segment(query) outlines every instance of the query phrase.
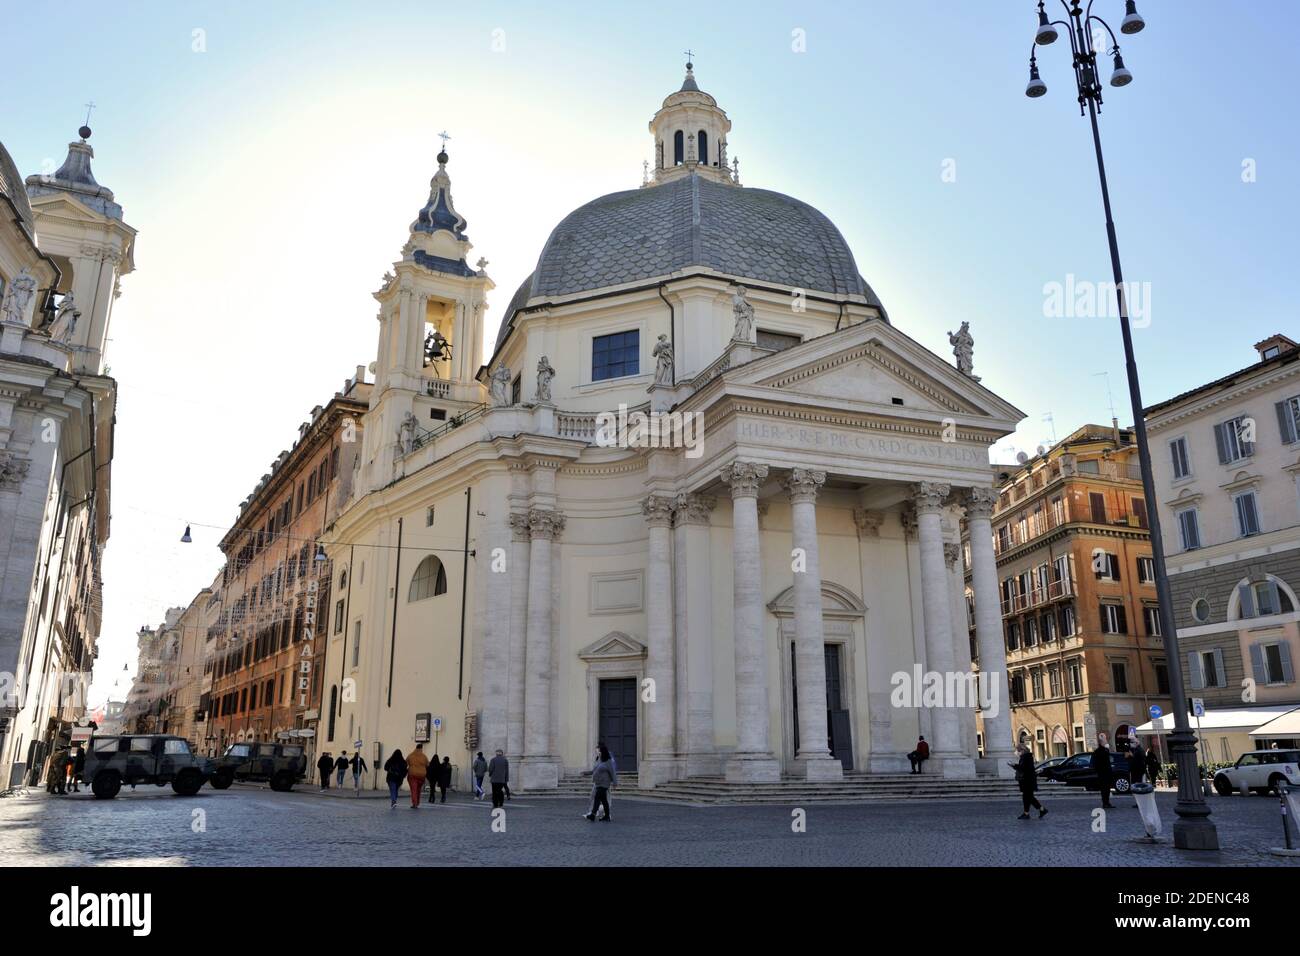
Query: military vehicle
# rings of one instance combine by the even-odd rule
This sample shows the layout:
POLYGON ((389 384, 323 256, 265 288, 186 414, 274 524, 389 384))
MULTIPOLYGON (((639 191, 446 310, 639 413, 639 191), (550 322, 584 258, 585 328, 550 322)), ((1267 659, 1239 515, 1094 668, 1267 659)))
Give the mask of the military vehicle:
POLYGON ((223 754, 215 760, 212 770, 211 785, 217 789, 227 789, 235 781, 268 781, 271 789, 280 792, 287 792, 306 775, 306 760, 303 746, 299 744, 248 741, 231 744, 223 754))
POLYGON ((80 776, 83 781, 88 782, 95 797, 101 799, 111 799, 117 795, 123 784, 153 784, 160 787, 169 783, 178 795, 191 796, 197 793, 208 778, 207 763, 193 753, 186 739, 170 735, 93 735, 87 747, 85 763, 80 776))

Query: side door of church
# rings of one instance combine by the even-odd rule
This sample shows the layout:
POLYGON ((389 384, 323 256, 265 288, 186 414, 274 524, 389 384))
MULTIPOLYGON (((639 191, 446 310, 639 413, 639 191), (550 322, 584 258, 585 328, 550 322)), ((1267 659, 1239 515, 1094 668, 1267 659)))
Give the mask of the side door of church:
POLYGON ((598 740, 605 743, 614 759, 617 770, 621 773, 636 772, 638 767, 637 720, 638 685, 635 678, 600 680, 599 704, 598 740))

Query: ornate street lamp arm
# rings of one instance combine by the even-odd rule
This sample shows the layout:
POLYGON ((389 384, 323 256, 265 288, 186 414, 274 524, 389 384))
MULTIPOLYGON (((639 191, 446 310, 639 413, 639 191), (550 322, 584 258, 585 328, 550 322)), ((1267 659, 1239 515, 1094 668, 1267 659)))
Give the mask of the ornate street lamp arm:
POLYGON ((1093 16, 1089 14, 1086 20, 1087 24, 1095 21, 1102 24, 1109 34, 1112 42, 1113 49, 1117 51, 1119 47, 1117 39, 1113 31, 1103 18, 1097 16, 1093 16))

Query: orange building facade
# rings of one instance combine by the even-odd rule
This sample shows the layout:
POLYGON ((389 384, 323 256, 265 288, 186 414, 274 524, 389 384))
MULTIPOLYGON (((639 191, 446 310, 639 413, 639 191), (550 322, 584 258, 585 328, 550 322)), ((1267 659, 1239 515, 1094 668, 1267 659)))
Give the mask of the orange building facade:
MULTIPOLYGON (((1163 648, 1146 508, 1132 434, 1115 426, 1085 425, 1048 450, 1013 469, 997 468, 999 501, 992 523, 998 565, 1014 737, 1030 747, 1037 761, 1093 749, 1098 732, 1107 734, 1113 746, 1125 743, 1135 727, 1149 720, 1152 705, 1169 713, 1168 662, 1163 648)), ((967 559, 968 615, 973 632, 967 559)))
POLYGON ((324 408, 318 407, 300 428, 298 442, 278 457, 271 470, 243 503, 238 521, 220 542, 227 561, 220 580, 218 616, 207 635, 208 651, 205 666, 203 708, 208 714, 204 751, 220 754, 230 742, 296 739, 314 750, 315 728, 320 716, 324 637, 329 603, 330 567, 316 541, 348 501, 361 438, 361 418, 368 406, 370 385, 363 381, 361 368, 324 408))

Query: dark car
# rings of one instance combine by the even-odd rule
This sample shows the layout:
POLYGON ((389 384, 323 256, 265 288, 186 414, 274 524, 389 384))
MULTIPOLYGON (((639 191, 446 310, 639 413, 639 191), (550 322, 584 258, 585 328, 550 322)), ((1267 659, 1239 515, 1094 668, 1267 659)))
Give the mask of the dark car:
POLYGON ((1035 768, 1037 777, 1051 779, 1048 772, 1066 761, 1069 757, 1057 756, 1046 759, 1039 763, 1035 768))
POLYGON ((89 783, 95 798, 108 799, 115 797, 124 783, 132 785, 145 783, 160 786, 170 784, 176 793, 183 796, 191 796, 197 793, 207 779, 206 763, 192 753, 187 739, 169 735, 95 735, 89 742, 81 778, 89 783))
POLYGON ((227 789, 235 781, 267 781, 273 790, 282 792, 291 790, 294 784, 305 777, 306 761, 303 745, 250 741, 231 744, 224 753, 213 762, 211 785, 217 789, 227 789))
MULTIPOLYGON (((1091 767, 1092 753, 1079 753, 1071 756, 1040 774, 1044 779, 1056 781, 1075 786, 1084 786, 1086 790, 1099 790, 1096 774, 1091 767)), ((1111 762, 1114 791, 1121 793, 1126 792, 1130 789, 1128 756, 1124 753, 1111 751, 1111 762)))

